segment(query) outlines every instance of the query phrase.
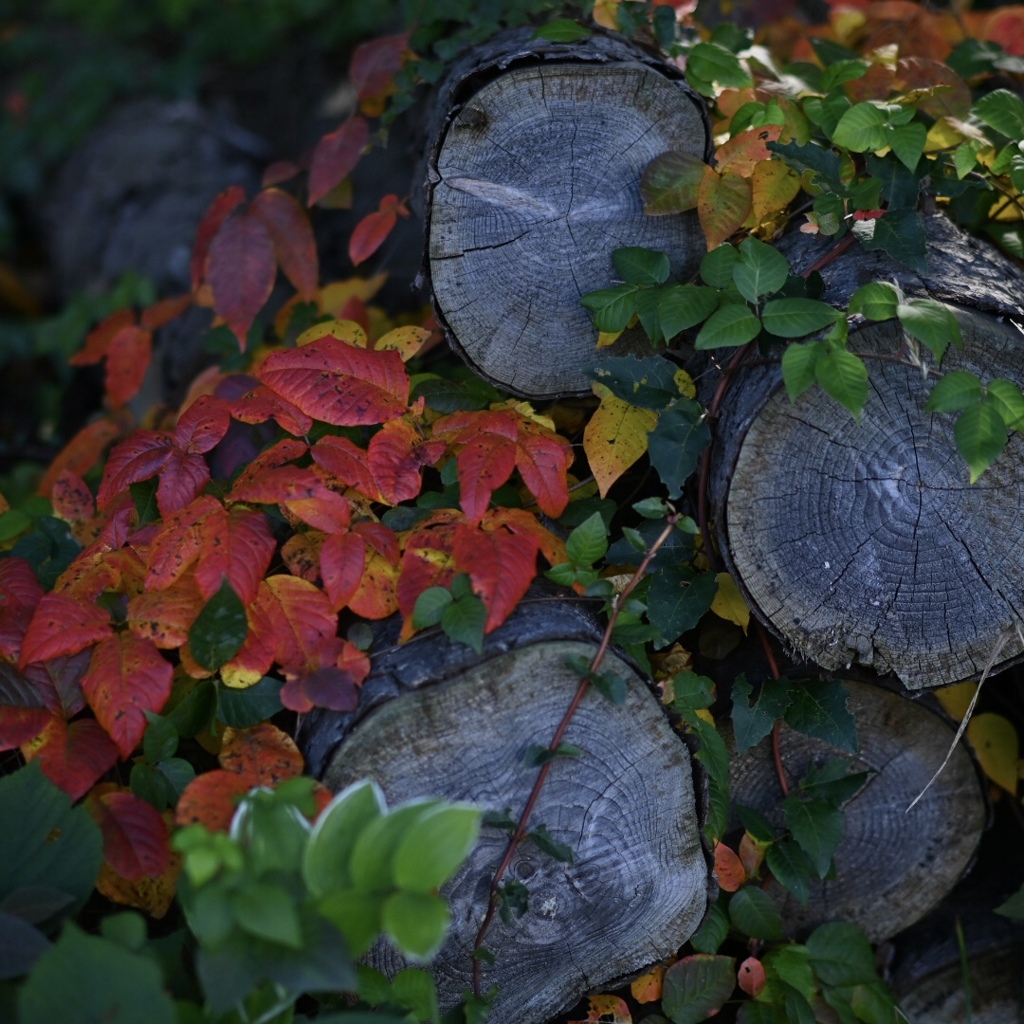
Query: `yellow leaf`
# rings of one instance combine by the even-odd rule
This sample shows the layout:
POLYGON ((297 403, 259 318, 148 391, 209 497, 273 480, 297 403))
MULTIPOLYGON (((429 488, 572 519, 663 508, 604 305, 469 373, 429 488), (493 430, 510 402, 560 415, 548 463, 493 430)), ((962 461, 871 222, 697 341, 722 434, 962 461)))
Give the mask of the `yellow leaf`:
POLYGON ((716 726, 714 718, 711 712, 706 708, 699 708, 694 711, 697 718, 698 718, 710 725, 716 726))
POLYGON ((648 433, 657 423, 658 415, 655 411, 637 408, 618 398, 603 385, 596 383, 592 387, 602 402, 584 431, 584 447, 591 470, 598 484, 600 496, 604 497, 613 483, 646 452, 648 445, 648 433))
POLYGON ((572 1024, 595 1024, 599 1022, 603 1024, 632 1024, 632 1018, 627 1005, 622 999, 611 995, 602 994, 588 997, 588 1005, 589 1011, 586 1018, 569 1023, 572 1024))
POLYGON ((387 274, 381 273, 368 278, 355 277, 342 281, 331 282, 321 288, 318 298, 318 306, 322 312, 337 315, 353 297, 365 303, 374 297, 387 280, 387 274))
POLYGON ((387 350, 394 350, 398 352, 403 361, 407 361, 419 352, 424 344, 431 335, 431 331, 417 326, 404 326, 393 329, 379 338, 373 348, 378 351, 387 350))
POLYGON ((708 167, 698 189, 698 212, 700 223, 705 235, 708 251, 712 250, 725 241, 744 223, 752 208, 752 194, 750 180, 728 172, 720 175, 714 168, 708 167))
POLYGON ((302 333, 297 340, 297 345, 305 345, 327 336, 332 336, 353 346, 365 349, 368 343, 366 333, 360 325, 350 320, 331 320, 313 326, 302 333))
POLYGON ((936 696, 943 708, 949 716, 957 721, 961 721, 965 715, 977 689, 977 682, 965 682, 937 689, 936 696))
POLYGON ((750 614, 749 608, 733 577, 728 572, 719 572, 716 577, 718 584, 718 588, 710 609, 718 616, 739 626, 746 632, 749 624, 750 614))
POLYGON ((619 4, 619 0, 596 0, 594 7, 592 16, 594 21, 602 27, 612 31, 618 31, 618 27, 617 16, 619 4))
POLYGON ((781 161, 772 159, 756 165, 751 175, 752 197, 752 218, 755 227, 761 225, 773 215, 785 210, 800 190, 800 178, 795 172, 781 161))
POLYGON ((663 981, 666 970, 665 965, 655 965, 652 969, 632 982, 630 986, 631 994, 636 1001, 642 1004, 659 1000, 662 995, 663 981))
POLYGON ((679 369, 674 375, 673 380, 677 387, 680 394, 684 397, 690 399, 696 398, 696 386, 691 376, 685 370, 679 369))
POLYGON ((973 716, 967 730, 967 736, 975 751, 986 776, 1013 795, 1017 788, 1019 750, 1017 733, 1012 723, 1001 715, 988 712, 973 716))
POLYGON ((617 332, 599 332, 598 340, 596 347, 599 348, 609 347, 616 342, 623 332, 621 330, 617 332))

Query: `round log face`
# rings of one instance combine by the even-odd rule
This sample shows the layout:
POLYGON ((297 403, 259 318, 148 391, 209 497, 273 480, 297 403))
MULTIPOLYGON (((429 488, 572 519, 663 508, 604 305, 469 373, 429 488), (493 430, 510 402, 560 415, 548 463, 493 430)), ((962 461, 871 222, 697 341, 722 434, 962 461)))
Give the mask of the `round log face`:
MULTIPOLYGON (((987 821, 987 806, 978 773, 966 748, 958 745, 944 770, 912 810, 907 810, 942 763, 955 733, 952 727, 931 711, 895 693, 864 683, 848 682, 849 710, 856 721, 860 749, 856 757, 783 726, 779 737, 782 763, 791 783, 802 779, 811 763, 823 763, 829 756, 850 759, 852 772, 871 773, 859 792, 844 807, 844 832, 835 856, 835 879, 812 883, 810 899, 805 907, 773 880, 768 889, 779 904, 789 934, 809 931, 825 921, 845 919, 860 927, 874 943, 884 941, 921 918, 951 890, 971 863, 987 821)), ((782 793, 773 766, 769 739, 731 761, 731 797, 736 803, 756 809, 783 828, 782 793)))
MULTIPOLYGON (((1024 533, 1020 522, 1024 503, 1024 439, 1015 432, 1000 459, 972 487, 965 462, 955 449, 952 417, 924 411, 930 390, 918 370, 869 358, 870 392, 860 423, 818 388, 792 403, 779 386, 754 419, 742 443, 731 480, 726 511, 728 542, 734 567, 756 610, 803 656, 832 671, 858 664, 897 675, 909 689, 932 687, 980 675, 991 663, 1006 663, 1024 651, 1017 625, 1024 615, 1024 533)), ((1024 382, 1024 339, 1013 325, 979 313, 957 312, 965 342, 963 352, 948 351, 942 370, 963 369, 979 374, 984 382, 1000 376, 1024 382)), ((856 352, 896 353, 899 347, 898 327, 888 323, 856 332, 849 346, 856 352)))
POLYGON ((478 371, 504 389, 535 399, 590 392, 590 381, 580 368, 596 360, 596 332, 579 296, 615 283, 610 252, 621 246, 642 246, 668 253, 675 277, 692 276, 705 249, 695 213, 645 218, 639 193, 641 173, 653 158, 672 148, 704 157, 708 140, 702 112, 686 87, 639 63, 592 65, 569 63, 515 69, 485 86, 469 100, 452 123, 439 153, 431 202, 428 253, 435 304, 453 342, 478 371))
MULTIPOLYGON (((545 825, 554 839, 572 849, 574 864, 560 863, 528 841, 517 851, 505 880, 517 879, 529 888, 529 910, 507 923, 497 917, 485 941, 497 964, 484 968, 484 988, 500 988, 491 1024, 541 1022, 598 985, 636 972, 676 950, 699 925, 709 901, 709 871, 689 750, 671 729, 646 686, 627 665, 611 655, 604 668, 630 679, 628 700, 619 708, 592 691, 585 696, 564 739, 585 751, 581 757, 556 759, 530 822, 545 825)), ((323 779, 334 790, 366 776, 379 782, 391 803, 429 794, 474 801, 491 811, 520 814, 538 771, 522 764, 529 744, 547 745, 580 680, 566 664, 567 655, 593 656, 592 644, 554 640, 500 655, 449 681, 402 696, 374 710, 339 748, 323 779)), ((488 899, 488 885, 508 845, 507 833, 487 826, 468 861, 444 891, 452 904, 453 930, 434 965, 443 1008, 453 1005, 472 984, 472 948, 488 899)), ((383 943, 373 954, 375 964, 392 974, 406 964, 383 943)))

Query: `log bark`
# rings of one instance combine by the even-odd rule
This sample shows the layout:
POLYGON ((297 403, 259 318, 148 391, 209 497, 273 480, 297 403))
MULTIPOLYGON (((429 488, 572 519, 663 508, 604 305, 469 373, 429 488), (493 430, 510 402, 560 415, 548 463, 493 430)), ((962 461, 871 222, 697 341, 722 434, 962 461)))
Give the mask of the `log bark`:
MULTIPOLYGON (((781 908, 788 935, 807 933, 823 922, 842 918, 856 924, 875 942, 882 942, 921 918, 952 889, 971 863, 988 818, 983 783, 966 746, 959 744, 942 773, 912 810, 907 810, 943 761, 954 736, 953 726, 925 707, 891 691, 867 683, 848 682, 848 708, 856 721, 860 750, 854 756, 782 725, 780 737, 781 760, 791 786, 805 776, 809 767, 834 756, 851 760, 853 772, 871 773, 862 788, 844 807, 844 833, 835 855, 835 879, 812 882, 811 897, 805 907, 772 879, 767 888, 781 908)), ((770 738, 738 756, 731 735, 731 800, 762 812, 779 828, 783 828, 782 793, 773 764, 770 738)))
MULTIPOLYGON (((597 987, 631 976, 678 948, 698 926, 714 893, 708 849, 701 830, 704 819, 703 777, 644 680, 622 659, 610 654, 603 666, 629 680, 627 703, 618 707, 591 690, 585 696, 564 738, 584 750, 582 757, 556 759, 531 819, 573 850, 573 864, 560 863, 527 842, 515 854, 506 880, 517 879, 529 888, 529 910, 507 923, 496 917, 485 941, 497 962, 484 970, 484 988, 499 987, 491 1024, 541 1022, 597 987)), ((483 658, 440 635, 393 646, 394 627, 382 638, 371 678, 364 685, 367 706, 349 717, 324 713, 303 723, 298 739, 314 769, 333 790, 365 776, 376 779, 392 803, 427 794, 477 802, 488 810, 519 816, 538 772, 522 763, 529 744, 548 744, 580 681, 567 657, 592 657, 600 634, 590 616, 565 602, 527 598, 506 624, 488 638, 483 658)), ((469 859, 445 890, 453 911, 453 931, 433 965, 445 1009, 472 985, 472 949, 487 903, 490 880, 508 845, 507 833, 487 826, 469 859)), ((399 955, 382 943, 372 954, 372 962, 391 975, 406 965, 399 955)))
POLYGON ((581 368, 595 360, 596 332, 579 296, 615 283, 611 252, 621 246, 642 246, 668 253, 674 276, 692 276, 705 248, 695 213, 645 218, 639 193, 640 176, 651 159, 672 148, 710 159, 710 133, 703 101, 681 81, 679 71, 612 34, 598 34, 584 43, 554 44, 518 32, 506 34, 456 65, 437 101, 443 115, 429 159, 427 177, 427 262, 436 313, 452 344, 478 373, 508 391, 536 400, 590 392, 590 381, 581 368))
MULTIPOLYGON (((909 689, 932 687, 979 676, 994 659, 997 670, 1019 661, 1024 649, 1018 626, 1024 616, 1024 536, 1018 526, 1024 498, 1024 438, 1014 432, 1005 452, 974 486, 954 443, 952 417, 924 411, 930 388, 919 370, 884 360, 900 351, 903 340, 896 320, 851 331, 849 349, 868 355, 869 395, 860 423, 817 387, 790 403, 777 364, 740 370, 728 391, 717 427, 710 487, 720 549, 759 618, 801 656, 833 672, 858 665, 898 676, 909 689)), ((941 370, 963 369, 980 375, 984 383, 999 376, 1024 384, 1024 344, 1018 300, 1024 281, 1021 271, 984 244, 968 238, 939 216, 928 224, 930 274, 917 275, 857 246, 824 268, 825 300, 843 308, 856 287, 871 280, 897 280, 907 295, 933 297, 951 304, 964 335, 963 351, 948 350, 941 370)), ((801 238, 791 245, 790 259, 797 268, 821 255, 801 238)))

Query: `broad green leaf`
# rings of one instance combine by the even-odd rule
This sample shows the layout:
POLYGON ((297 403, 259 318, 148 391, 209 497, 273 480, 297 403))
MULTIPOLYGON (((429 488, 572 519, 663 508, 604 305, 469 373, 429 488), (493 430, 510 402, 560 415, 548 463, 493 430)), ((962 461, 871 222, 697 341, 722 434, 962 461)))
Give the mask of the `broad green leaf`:
POLYGON ((735 347, 748 343, 760 333, 761 323, 747 305, 738 303, 727 303, 721 306, 706 321, 697 336, 694 345, 697 350, 708 350, 726 347, 735 347))
POLYGON ((440 806, 416 820, 398 846, 393 863, 393 877, 398 887, 419 892, 427 892, 438 888, 451 878, 475 844, 479 833, 481 812, 476 806, 463 803, 440 806))
POLYGON ((801 847, 793 839, 783 838, 769 847, 766 854, 766 862, 769 869, 778 882, 794 896, 802 905, 806 905, 810 894, 810 883, 813 866, 801 847))
POLYGON ((897 315, 904 329, 911 335, 925 344, 937 362, 941 361, 948 345, 952 343, 958 348, 962 348, 962 339, 959 324, 948 307, 934 300, 928 299, 912 299, 898 306, 897 315))
POLYGON ((635 246, 615 249, 612 254, 612 262, 617 272, 627 284, 646 286, 659 285, 666 281, 670 272, 670 261, 665 253, 635 246))
POLYGON ((663 981, 662 1008, 673 1024, 698 1024, 719 1011, 735 989, 736 958, 701 953, 680 959, 666 971, 663 981))
POLYGON ((956 370, 948 372, 936 382, 929 397, 926 407, 931 412, 954 412, 982 402, 984 393, 980 380, 977 375, 966 371, 956 370))
POLYGON ((590 29, 574 20, 565 18, 553 20, 539 27, 534 33, 533 38, 542 38, 554 42, 566 43, 583 41, 590 38, 593 33, 590 29))
POLYGON ((540 824, 530 831, 528 837, 543 853, 561 863, 572 865, 574 861, 574 856, 571 847, 554 839, 545 824, 540 824))
POLYGON ((318 817, 305 848, 303 860, 303 878, 312 894, 319 896, 351 886, 350 858, 356 842, 363 828, 386 812, 385 798, 379 786, 371 780, 362 780, 347 787, 336 795, 318 817))
POLYGON ((633 284, 624 284, 587 293, 580 298, 580 303, 591 312, 594 323, 598 330, 607 333, 618 333, 626 328, 636 312, 636 298, 637 286, 633 284))
POLYGON ((899 293, 892 285, 884 282, 872 282, 858 288, 851 297, 849 304, 849 313, 860 313, 869 320, 882 321, 896 317, 900 301, 899 293))
POLYGON ((434 893, 410 892, 402 891, 389 896, 383 905, 382 923, 385 930, 400 950, 414 962, 428 962, 440 948, 447 934, 450 922, 449 909, 444 899, 434 893))
POLYGON ((927 241, 921 216, 913 209, 889 209, 878 219, 854 222, 853 232, 865 248, 871 250, 881 249, 895 260, 920 273, 927 273, 927 241))
POLYGON ((590 567, 603 558, 608 549, 608 531, 600 512, 595 512, 569 534, 566 543, 566 553, 573 565, 579 567, 590 567))
POLYGON ((819 89, 826 94, 838 86, 863 77, 871 65, 863 60, 855 59, 846 59, 827 64, 823 70, 819 89))
POLYGON ((819 356, 815 365, 815 372, 817 380, 827 393, 845 407, 855 418, 859 419, 868 395, 868 373, 863 361, 858 357, 844 348, 828 347, 819 356))
MULTIPOLYGON (((247 728, 265 721, 284 708, 279 696, 284 683, 267 675, 252 686, 241 689, 219 685, 211 693, 215 701, 217 721, 234 728, 247 728)), ((192 735, 201 731, 197 728, 192 735)), ((173 718, 178 709, 170 715, 173 718)), ((183 736, 191 734, 182 731, 183 736)))
POLYGON ((800 685, 793 685, 791 693, 791 703, 785 714, 785 720, 791 727, 840 749, 855 753, 857 748, 856 722, 847 708, 848 693, 842 683, 836 680, 809 680, 800 685))
POLYGON ((653 346, 657 347, 665 341, 665 334, 662 326, 657 292, 661 289, 653 288, 643 288, 635 295, 637 315, 642 326, 653 346))
POLYGON ((832 150, 824 148, 815 142, 802 145, 792 142, 782 144, 770 141, 767 145, 769 150, 777 154, 792 168, 799 174, 809 173, 819 178, 825 183, 838 186, 840 175, 840 163, 838 155, 832 150))
POLYGON ((671 339, 682 331, 695 326, 711 315, 718 306, 719 298, 718 292, 714 289, 691 284, 675 284, 665 286, 654 293, 662 329, 666 339, 671 339))
POLYGON ((748 1000, 741 1004, 736 1016, 736 1024, 793 1024, 785 1015, 783 1007, 774 1002, 768 1002, 757 1000, 748 1000))
POLYGON ((697 204, 698 187, 708 165, 694 154, 676 150, 670 150, 656 157, 645 169, 641 178, 640 191, 646 215, 662 215, 679 213, 694 209, 697 204))
POLYGON ((809 954, 806 946, 791 943, 766 952, 763 963, 770 980, 778 979, 808 999, 813 997, 816 987, 814 974, 809 961, 809 954))
POLYGON ((718 43, 697 43, 689 53, 686 68, 687 78, 699 91, 708 96, 707 86, 716 84, 725 87, 746 88, 754 84, 750 74, 735 54, 718 43))
POLYGON ((225 575, 218 590, 205 604, 189 631, 189 649, 200 666, 215 671, 237 654, 248 635, 248 621, 243 603, 225 575))
POLYGON ((624 677, 610 672, 587 672, 590 684, 602 697, 617 707, 624 705, 628 695, 628 683, 624 677))
POLYGON ((751 938, 766 940, 780 940, 783 936, 781 915, 775 903, 765 891, 752 885, 746 885, 732 894, 729 903, 729 913, 733 926, 743 934, 751 938))
MULTIPOLYGON (((431 975, 425 970, 414 968, 407 968, 395 974, 388 996, 415 1014, 418 1021, 439 1020, 437 987, 431 975)), ((387 1002, 392 1000, 386 997, 378 1002, 387 1002)))
POLYGON ((704 766, 712 780, 717 782, 727 791, 729 780, 729 768, 730 760, 728 750, 724 741, 715 726, 698 717, 694 717, 687 721, 700 741, 700 748, 695 756, 704 766))
POLYGON ((727 244, 722 244, 709 251, 702 259, 700 266, 700 278, 709 286, 715 288, 725 288, 733 283, 732 273, 735 265, 739 259, 739 252, 734 246, 727 244))
POLYGON ((595 365, 584 367, 584 372, 594 380, 606 387, 617 397, 634 406, 646 409, 662 410, 680 397, 680 389, 677 382, 679 369, 673 362, 661 356, 651 356, 641 359, 629 354, 628 356, 610 357, 595 365))
POLYGON ((818 300, 803 298, 784 298, 767 301, 763 307, 761 321, 766 330, 777 337, 790 338, 800 338, 830 326, 843 314, 827 304, 818 300))
POLYGON ((351 957, 360 957, 370 948, 381 932, 383 903, 386 896, 386 891, 369 892, 361 889, 334 889, 316 901, 316 912, 335 926, 343 936, 351 957))
POLYGON ((378 891, 390 889, 394 884, 393 862, 397 849, 416 821, 430 813, 438 806, 439 801, 431 799, 420 799, 405 803, 383 815, 374 818, 364 825, 351 848, 350 871, 352 881, 355 886, 366 891, 378 891))
POLYGON ((701 408, 697 401, 682 399, 661 414, 655 429, 649 433, 649 456, 651 463, 668 492, 669 499, 681 497, 683 485, 696 469, 700 457, 710 442, 710 431, 701 408))
POLYGON ((690 943, 698 952, 707 954, 716 953, 728 936, 730 925, 727 912, 722 902, 718 901, 709 908, 708 913, 697 932, 690 938, 690 943))
POLYGON ((817 381, 816 364, 826 347, 820 343, 795 343, 787 346, 783 353, 781 365, 784 382, 790 401, 794 402, 810 387, 817 381))
POLYGON ((685 717, 692 717, 692 713, 697 709, 710 707, 715 701, 714 692, 714 685, 711 679, 689 670, 685 670, 674 677, 674 691, 673 710, 685 717))
POLYGON ((766 680, 754 704, 749 704, 753 687, 741 676, 736 679, 733 687, 732 724, 738 753, 743 753, 758 743, 771 732, 777 720, 782 718, 791 701, 791 685, 787 679, 766 680))
POLYGON ((806 774, 799 784, 800 790, 806 795, 826 800, 839 807, 856 795, 870 776, 869 772, 850 773, 851 764, 847 759, 836 757, 828 757, 823 764, 810 764, 806 774))
POLYGON ((922 122, 917 121, 893 128, 888 132, 888 142, 897 158, 912 172, 916 169, 922 155, 927 137, 927 129, 922 122))
POLYGON ((38 929, 19 916, 6 910, 0 910, 0 982, 23 977, 28 974, 36 962, 52 945, 49 939, 38 929))
POLYGON ((710 607, 717 588, 715 574, 710 572, 696 573, 685 564, 671 565, 652 575, 650 584, 648 617, 661 635, 663 641, 659 646, 672 642, 683 633, 695 627, 710 607))
POLYGON ((820 926, 811 934, 806 943, 810 965, 821 981, 830 986, 842 986, 873 983, 877 978, 874 954, 870 944, 862 932, 853 925, 845 922, 831 922, 820 926))
POLYGON ((87 935, 72 925, 68 925, 57 943, 41 956, 18 994, 19 1024, 55 1024, 59 1022, 101 1021, 105 1024, 175 1024, 178 1018, 157 964, 150 957, 134 953, 111 941, 87 935))
POLYGON ((997 89, 980 98, 973 108, 973 112, 984 122, 1012 140, 1017 141, 1024 139, 1024 101, 1014 93, 1005 89, 997 89))
POLYGON ((1000 414, 992 404, 986 402, 967 409, 958 418, 954 426, 954 438, 957 450, 969 467, 971 484, 975 483, 985 470, 999 457, 1007 444, 1007 428, 1000 414))
POLYGON ((419 629, 434 626, 440 623, 445 611, 453 601, 452 593, 448 588, 437 586, 425 588, 416 600, 413 612, 413 627, 419 629))
POLYGON ((1024 425, 1024 394, 1018 384, 1003 378, 997 378, 988 383, 987 392, 989 402, 999 413, 1004 422, 1009 429, 1020 430, 1024 425))
POLYGON ((786 282, 789 275, 789 263, 777 249, 750 236, 739 247, 740 258, 732 267, 732 278, 741 295, 750 303, 756 303, 764 296, 780 290, 786 282))
POLYGON ((440 623, 443 631, 450 639, 468 645, 479 654, 482 654, 484 633, 487 617, 487 609, 483 602, 477 595, 470 593, 452 602, 443 612, 440 623))
POLYGON ((794 794, 783 799, 782 805, 787 826, 794 839, 810 859, 819 877, 824 877, 828 872, 836 849, 842 837, 843 829, 843 812, 829 801, 814 799, 806 800, 794 794))
POLYGON ((293 895, 281 886, 258 882, 250 882, 231 894, 231 908, 237 924, 247 932, 268 941, 297 949, 303 945, 302 929, 293 895))
POLYGON ((882 149, 888 144, 885 128, 886 122, 886 115, 880 108, 871 103, 863 102, 853 106, 842 115, 832 135, 833 142, 838 146, 857 153, 882 149))
POLYGON ((1024 920, 1024 886, 997 907, 995 908, 994 912, 1008 918, 1018 921, 1024 920))

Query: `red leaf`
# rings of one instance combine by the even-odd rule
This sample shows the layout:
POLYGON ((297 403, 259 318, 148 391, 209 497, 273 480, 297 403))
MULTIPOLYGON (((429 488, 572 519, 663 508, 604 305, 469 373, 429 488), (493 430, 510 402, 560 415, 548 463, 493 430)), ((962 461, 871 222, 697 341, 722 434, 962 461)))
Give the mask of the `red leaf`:
POLYGON ((141 740, 146 728, 145 711, 160 712, 170 693, 173 668, 152 642, 138 638, 129 631, 108 637, 95 648, 90 666, 82 681, 83 691, 98 720, 114 741, 123 759, 127 759, 141 740))
POLYGON ((275 660, 285 672, 298 673, 314 670, 322 665, 326 649, 333 647, 338 625, 337 616, 324 592, 306 581, 290 575, 275 575, 264 581, 254 605, 254 628, 269 629, 275 640, 275 660), (260 623, 255 622, 260 616, 265 620, 260 623))
POLYGON ((180 828, 193 824, 201 824, 211 831, 227 832, 239 801, 252 788, 258 785, 255 775, 220 769, 201 773, 189 783, 181 795, 175 810, 175 822, 180 828))
POLYGON ((349 66, 349 79, 356 90, 359 101, 380 99, 390 95, 395 90, 395 76, 405 63, 409 50, 409 33, 380 37, 361 44, 354 50, 349 66))
POLYGON ((22 558, 13 556, 0 559, 0 653, 12 660, 19 660, 23 638, 35 611, 44 593, 30 564, 22 558))
POLYGON ((144 310, 141 315, 140 320, 141 325, 148 330, 154 331, 165 325, 185 312, 193 302, 193 295, 186 294, 159 300, 144 310))
POLYGON ((172 585, 190 567, 202 548, 202 536, 198 525, 207 517, 224 511, 219 502, 211 496, 201 496, 188 506, 167 517, 150 543, 146 556, 147 574, 143 584, 147 590, 162 590, 172 585))
POLYGON ((117 747, 98 722, 91 718, 83 719, 68 723, 63 718, 55 716, 50 721, 43 733, 22 749, 27 760, 38 759, 45 775, 75 801, 84 795, 118 760, 117 747))
POLYGON ((219 590, 222 580, 225 576, 243 603, 247 605, 255 598, 260 582, 267 571, 276 546, 265 515, 258 511, 237 507, 227 512, 222 507, 201 524, 201 543, 199 563, 195 570, 195 579, 204 598, 208 600, 219 590))
POLYGON ((268 188, 257 194, 250 207, 250 212, 261 219, 266 227, 272 240, 277 261, 285 275, 305 302, 312 302, 317 290, 319 271, 317 249, 309 219, 305 211, 293 197, 280 189, 268 188))
POLYGON ((458 568, 469 575, 475 592, 480 596, 487 610, 486 633, 494 630, 508 617, 525 594, 536 573, 536 559, 540 542, 534 537, 526 535, 517 536, 503 531, 486 532, 458 524, 455 529, 453 555, 458 568))
POLYGON ((100 419, 86 425, 67 444, 51 463, 38 488, 38 493, 44 496, 49 496, 55 481, 62 471, 68 470, 80 476, 84 476, 95 466, 106 447, 122 436, 122 428, 111 419, 100 419))
POLYGON ((260 476, 266 469, 281 466, 294 460, 303 457, 309 449, 305 442, 294 438, 284 438, 258 454, 248 463, 239 475, 235 483, 235 488, 241 488, 260 476))
POLYGON ((407 411, 410 383, 403 363, 397 352, 360 349, 329 335, 294 349, 273 352, 258 371, 262 382, 307 414, 326 423, 343 426, 374 425, 401 416, 407 411))
POLYGON ((205 602, 192 577, 186 576, 167 588, 159 590, 145 590, 131 597, 127 604, 127 625, 136 636, 150 641, 159 648, 173 650, 187 643, 189 631, 205 602))
POLYGON ((288 681, 281 689, 280 698, 286 708, 303 714, 319 707, 341 712, 355 711, 359 701, 359 691, 350 673, 337 667, 328 666, 317 669, 310 673, 288 681))
POLYGON ((516 449, 516 466, 527 488, 534 496, 540 509, 546 514, 554 518, 561 516, 569 503, 567 469, 572 456, 571 446, 564 439, 555 435, 538 433, 521 437, 516 449))
POLYGON ((378 494, 376 484, 367 465, 367 453, 348 439, 334 435, 327 435, 319 440, 310 450, 314 462, 326 473, 345 486, 354 488, 373 500, 377 500, 378 494))
POLYGON ((737 975, 738 984, 742 991, 753 998, 757 998, 764 989, 766 982, 765 970, 761 961, 755 957, 748 957, 740 964, 737 975))
POLYGON ((373 211, 361 219, 354 229, 350 238, 348 252, 352 263, 357 266, 366 260, 378 250, 396 225, 398 215, 395 209, 373 211))
POLYGON ((398 611, 397 585, 399 571, 395 563, 379 552, 373 551, 369 555, 358 586, 348 601, 348 608, 355 614, 368 620, 378 620, 386 618, 398 611))
POLYGON ((208 395, 201 395, 179 415, 175 431, 175 439, 179 447, 187 453, 206 453, 213 449, 225 435, 231 423, 230 404, 223 399, 208 395))
POLYGON ((154 877, 163 873, 170 861, 169 833, 165 821, 152 805, 129 792, 115 791, 92 797, 86 801, 86 807, 102 831, 104 861, 119 875, 130 882, 145 876, 154 877))
POLYGON ((737 854, 725 844, 719 842, 715 844, 714 853, 715 864, 714 869, 721 889, 727 892, 736 892, 746 880, 746 872, 737 854))
POLYGON ((202 455, 183 451, 174 448, 160 476, 160 480, 157 490, 157 504, 162 516, 166 516, 186 507, 198 497, 210 479, 209 468, 202 455))
POLYGON ((445 512, 421 524, 413 530, 407 539, 402 559, 397 589, 399 608, 409 627, 417 599, 423 591, 432 586, 448 586, 457 570, 452 554, 455 529, 458 524, 446 509, 445 512))
POLYGON ((288 433, 298 436, 307 434, 312 426, 313 420, 291 403, 262 383, 233 402, 231 409, 232 416, 241 422, 253 424, 262 423, 271 418, 275 419, 279 426, 288 433))
POLYGON ((367 520, 362 520, 352 525, 352 530, 363 538, 392 565, 397 565, 400 557, 400 548, 397 537, 392 529, 381 523, 367 520))
POLYGON ((505 526, 512 534, 536 537, 541 553, 549 565, 557 565, 567 561, 565 542, 539 523, 534 514, 523 509, 503 507, 488 511, 481 525, 486 530, 498 529, 505 526))
POLYGON ((55 482, 51 494, 51 499, 55 515, 67 522, 73 524, 82 523, 94 517, 96 513, 95 500, 91 491, 83 479, 68 470, 64 470, 55 482))
POLYGON ((312 206, 331 191, 349 175, 358 162, 369 140, 370 130, 368 122, 356 114, 343 123, 337 130, 322 137, 312 155, 308 186, 309 193, 308 204, 312 206))
POLYGON ((131 323, 124 327, 111 338, 107 354, 105 388, 114 409, 120 408, 139 393, 149 367, 152 350, 152 337, 150 331, 131 323))
POLYGON ((123 329, 136 323, 135 313, 130 309, 121 309, 109 316, 88 334, 83 349, 70 357, 68 361, 71 366, 95 365, 108 355, 112 339, 123 329))
POLYGON ((62 593, 49 593, 42 597, 31 620, 23 641, 20 664, 24 667, 28 663, 74 654, 88 646, 109 637, 112 630, 109 612, 103 608, 85 604, 62 593))
POLYGON ((289 735, 270 723, 265 722, 246 729, 225 729, 219 760, 224 769, 253 777, 256 785, 277 786, 282 782, 301 774, 304 766, 303 758, 294 741, 289 735))
POLYGON ((370 441, 367 454, 368 469, 376 486, 381 500, 392 506, 414 498, 419 494, 422 485, 421 470, 424 465, 433 465, 444 453, 447 444, 442 440, 424 441, 416 429, 406 419, 389 421, 370 441))
POLYGON ((280 184, 296 176, 301 172, 301 168, 293 162, 285 160, 280 160, 273 163, 264 170, 261 181, 262 187, 267 188, 280 184))
POLYGON ((131 484, 150 479, 163 471, 176 449, 173 436, 165 432, 138 430, 130 437, 116 446, 111 452, 107 462, 97 495, 97 502, 100 508, 106 507, 112 500, 128 490, 131 484))
POLYGON ((232 185, 215 198, 205 212, 199 226, 190 266, 190 270, 193 290, 197 289, 204 275, 211 243, 228 217, 246 198, 245 190, 240 185, 232 185))
POLYGON ((457 457, 457 463, 461 497, 461 504, 467 519, 472 524, 479 523, 487 509, 493 491, 508 480, 516 466, 516 443, 496 434, 484 434, 462 447, 457 457))
POLYGON ((7 751, 27 744, 40 735, 54 717, 47 708, 35 706, 16 706, 5 703, 0 705, 0 750, 7 751))
POLYGON ((319 475, 311 469, 292 466, 266 468, 258 477, 247 481, 241 489, 236 485, 229 495, 231 501, 281 505, 298 518, 317 529, 330 533, 347 528, 351 520, 351 509, 347 500, 341 495, 329 489, 319 475))
POLYGON ((362 579, 366 563, 366 542, 356 533, 334 533, 325 540, 320 555, 320 572, 324 588, 333 610, 338 611, 347 605, 359 586, 362 579))
POLYGON ((270 234, 262 219, 250 212, 232 217, 224 223, 210 245, 205 276, 212 290, 214 311, 223 318, 238 340, 241 350, 245 351, 247 334, 255 318, 270 296, 276 275, 275 249, 270 234))

